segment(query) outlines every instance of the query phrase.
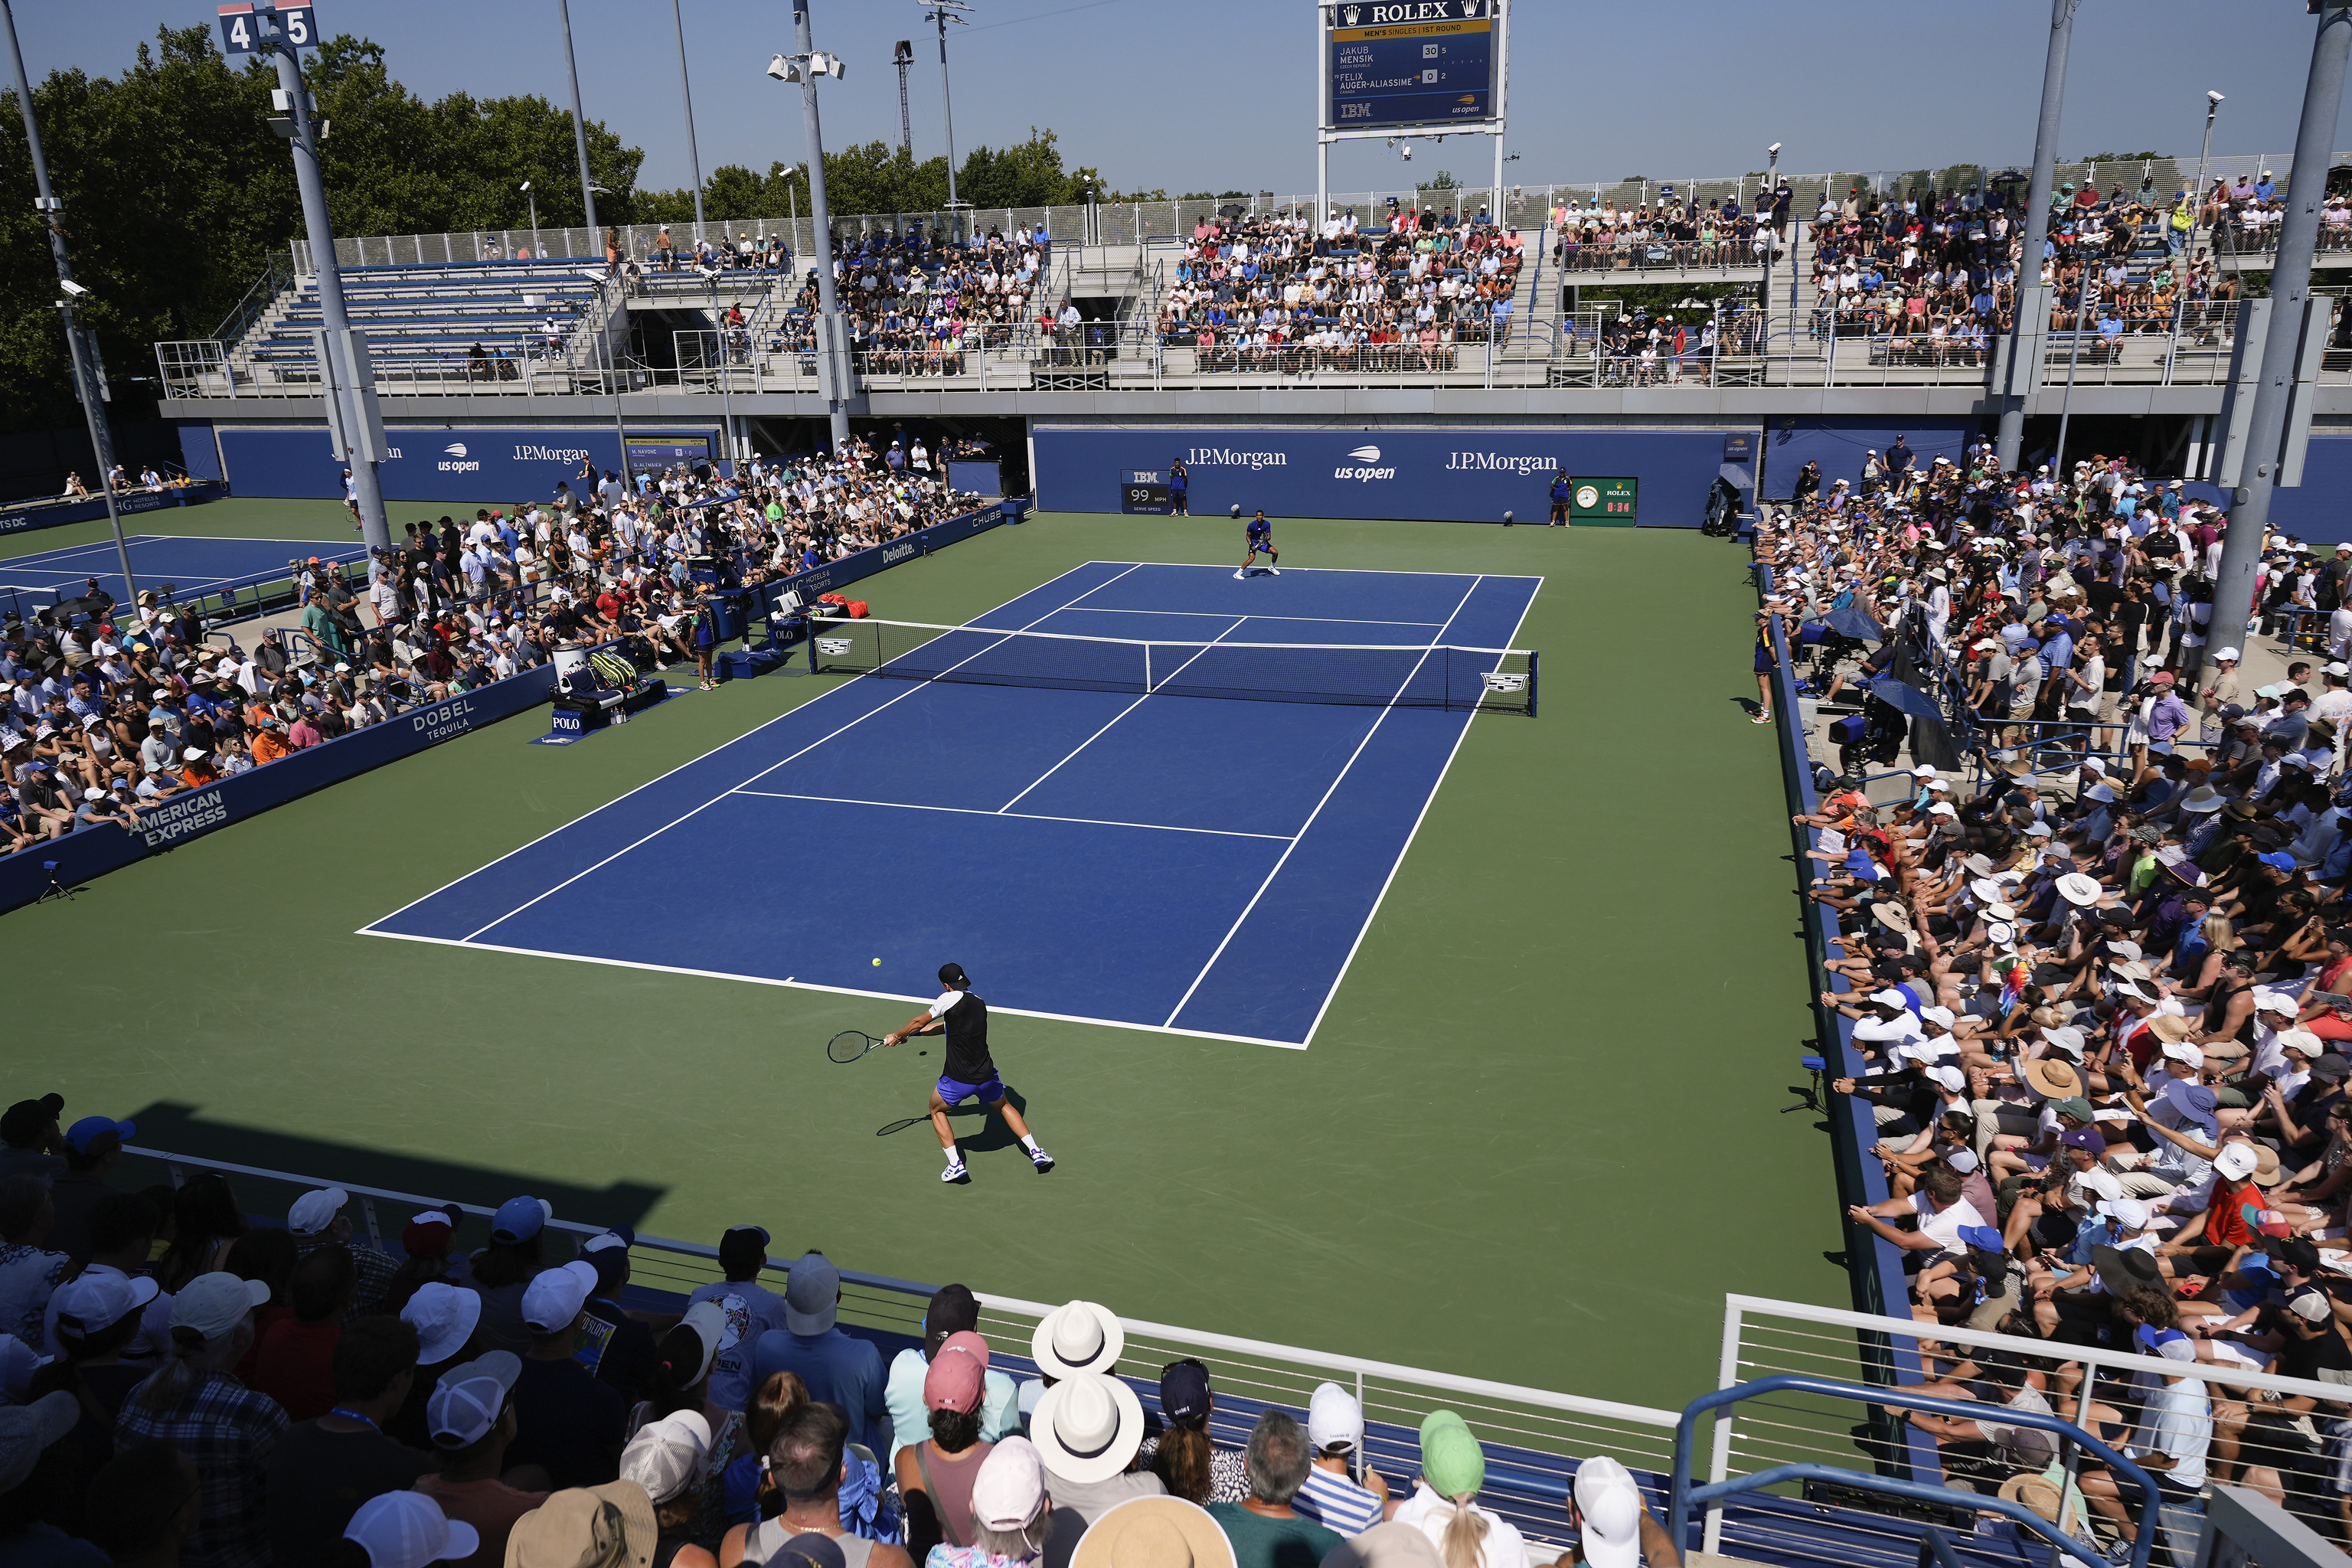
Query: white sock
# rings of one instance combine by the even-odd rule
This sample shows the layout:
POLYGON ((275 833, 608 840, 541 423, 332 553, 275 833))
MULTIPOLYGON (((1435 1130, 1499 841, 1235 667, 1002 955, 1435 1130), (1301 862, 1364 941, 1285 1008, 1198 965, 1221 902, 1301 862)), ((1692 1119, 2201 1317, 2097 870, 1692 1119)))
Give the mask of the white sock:
POLYGON ((948 1165, 952 1165, 958 1163, 960 1159, 960 1152, 955 1146, 948 1146, 943 1151, 948 1165))
POLYGON ((1019 1141, 1025 1150, 1034 1153, 1038 1151, 1038 1146, 1033 1135, 1024 1134, 1019 1141))

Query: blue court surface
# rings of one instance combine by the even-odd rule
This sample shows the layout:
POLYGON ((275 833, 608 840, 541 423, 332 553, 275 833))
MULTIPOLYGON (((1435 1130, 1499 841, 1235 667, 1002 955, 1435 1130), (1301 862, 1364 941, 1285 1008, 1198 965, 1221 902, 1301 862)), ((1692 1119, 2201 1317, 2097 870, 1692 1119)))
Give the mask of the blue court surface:
MULTIPOLYGON (((858 678, 369 926, 362 933, 912 1001, 935 996, 934 971, 955 960, 997 1011, 1296 1047, 1307 1045, 1474 714, 1458 709, 1275 700, 858 678)), ((1303 570, 1236 581, 1230 568, 1091 562, 970 623, 992 630, 1241 643, 1510 646, 1540 578, 1303 570)), ((896 1007, 872 1020, 875 1033, 904 1017, 896 1007)))
MULTIPOLYGON (((332 545, 319 541, 135 534, 127 538, 131 567, 142 589, 172 584, 175 598, 184 601, 211 592, 222 584, 284 576, 289 560, 352 561, 365 557, 359 545, 332 545)), ((120 603, 127 597, 114 543, 110 540, 0 559, 0 596, 16 595, 16 607, 25 615, 82 594, 91 576, 120 603)))

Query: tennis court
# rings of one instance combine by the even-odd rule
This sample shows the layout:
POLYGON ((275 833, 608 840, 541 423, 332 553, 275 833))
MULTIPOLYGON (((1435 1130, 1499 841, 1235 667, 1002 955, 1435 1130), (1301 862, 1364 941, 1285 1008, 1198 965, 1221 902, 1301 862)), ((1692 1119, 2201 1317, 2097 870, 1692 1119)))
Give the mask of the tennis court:
POLYGON ((1307 1046, 1469 724, 1531 721, 1470 710, 1534 601, 1539 577, 1301 569, 1237 581, 1227 567, 1091 561, 944 635, 853 627, 834 650, 870 671, 363 929, 367 934, 906 1000, 934 994, 933 970, 952 957, 1001 1011, 1286 1047, 1307 1046))
MULTIPOLYGON (((132 566, 142 589, 171 585, 176 598, 185 600, 206 595, 223 584, 264 577, 282 577, 289 561, 317 556, 325 561, 346 562, 362 558, 364 551, 357 545, 326 546, 315 540, 135 534, 126 539, 132 566)), ((60 597, 79 597, 90 577, 119 602, 128 597, 113 542, 105 540, 0 559, 0 595, 20 595, 16 607, 26 616, 60 597)))

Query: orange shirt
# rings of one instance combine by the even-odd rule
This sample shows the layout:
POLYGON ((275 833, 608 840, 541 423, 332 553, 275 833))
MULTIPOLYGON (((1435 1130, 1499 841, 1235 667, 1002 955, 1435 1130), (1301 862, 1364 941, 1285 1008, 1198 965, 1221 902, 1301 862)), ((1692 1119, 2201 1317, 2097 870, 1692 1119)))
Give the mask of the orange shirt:
POLYGON ((274 730, 264 730, 255 736, 250 746, 250 755, 257 765, 265 764, 289 754, 291 749, 274 730))

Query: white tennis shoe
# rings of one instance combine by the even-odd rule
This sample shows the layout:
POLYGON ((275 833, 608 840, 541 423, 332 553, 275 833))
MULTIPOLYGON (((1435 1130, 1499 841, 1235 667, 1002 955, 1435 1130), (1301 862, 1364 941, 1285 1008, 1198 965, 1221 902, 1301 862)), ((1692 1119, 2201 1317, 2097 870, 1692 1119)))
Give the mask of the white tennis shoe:
POLYGON ((948 1164, 944 1170, 940 1179, 943 1183, 951 1184, 963 1180, 968 1174, 967 1168, 963 1161, 959 1157, 948 1164))

